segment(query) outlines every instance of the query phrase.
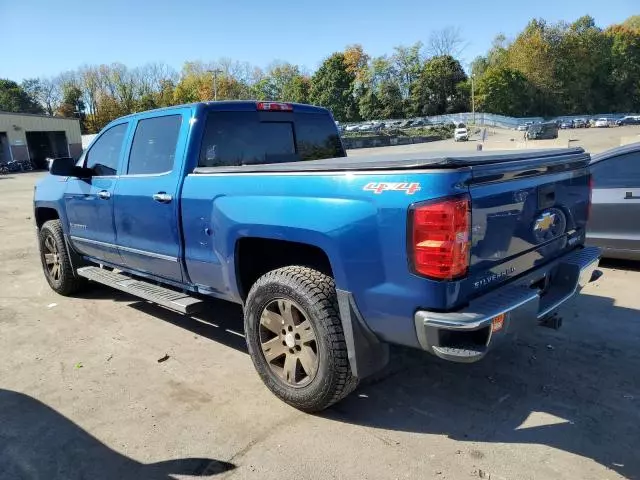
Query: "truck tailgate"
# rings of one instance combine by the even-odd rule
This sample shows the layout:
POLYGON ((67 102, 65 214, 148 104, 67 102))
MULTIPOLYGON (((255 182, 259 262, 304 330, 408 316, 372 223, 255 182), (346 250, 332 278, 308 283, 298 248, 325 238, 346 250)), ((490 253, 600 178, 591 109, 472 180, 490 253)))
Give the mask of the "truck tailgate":
POLYGON ((472 220, 469 276, 466 282, 468 296, 473 296, 493 288, 507 280, 552 260, 583 242, 588 214, 590 192, 587 154, 570 154, 543 158, 534 158, 502 163, 473 166, 469 188, 472 220))

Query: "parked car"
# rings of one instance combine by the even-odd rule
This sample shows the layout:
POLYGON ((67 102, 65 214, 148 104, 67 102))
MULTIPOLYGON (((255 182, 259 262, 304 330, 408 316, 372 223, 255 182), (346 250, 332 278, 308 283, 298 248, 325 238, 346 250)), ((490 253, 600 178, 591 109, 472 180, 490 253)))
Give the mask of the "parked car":
POLYGON ((625 116, 615 122, 617 126, 632 125, 639 125, 640 123, 640 117, 636 116, 625 116))
POLYGON ((347 159, 329 110, 306 105, 265 102, 236 101, 200 103, 137 113, 114 120, 99 133, 78 162, 56 159, 34 191, 34 211, 43 273, 50 287, 61 295, 73 295, 91 280, 186 314, 215 307, 206 299, 217 298, 243 304, 245 339, 254 366, 267 387, 282 400, 304 411, 320 411, 349 394, 360 380, 387 364, 389 343, 418 348, 449 361, 467 363, 477 361, 519 329, 539 324, 558 327, 555 311, 589 281, 599 262, 599 249, 583 247, 590 193, 587 155, 580 149, 484 153, 469 152, 465 155, 364 156, 347 159))
POLYGON ((468 141, 469 139, 469 135, 468 131, 466 127, 461 127, 463 128, 456 128, 454 132, 454 140, 455 142, 462 141, 468 141))
POLYGON ((599 128, 607 128, 610 126, 607 118, 597 118, 594 123, 594 127, 599 128))
POLYGON ((590 164, 593 184, 592 205, 587 234, 587 243, 602 248, 604 257, 640 260, 640 142, 609 150, 593 156, 590 164))
POLYGON ((573 124, 574 128, 585 128, 588 126, 588 122, 584 119, 580 118, 573 120, 573 124))
POLYGON ((570 121, 566 120, 559 123, 559 128, 562 129, 569 129, 574 128, 573 125, 574 124, 570 121))
POLYGON ((538 123, 530 125, 525 135, 527 139, 531 140, 536 139, 553 139, 558 138, 558 126, 553 122, 548 122, 546 123, 538 123))

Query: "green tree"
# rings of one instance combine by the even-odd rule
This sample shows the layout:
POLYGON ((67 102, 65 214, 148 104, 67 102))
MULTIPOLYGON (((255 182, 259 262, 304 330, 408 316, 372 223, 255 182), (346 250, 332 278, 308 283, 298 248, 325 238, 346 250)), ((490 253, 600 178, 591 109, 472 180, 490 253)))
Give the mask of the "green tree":
POLYGON ((367 88, 358 98, 359 113, 362 119, 369 120, 382 118, 382 113, 381 103, 374 90, 367 88))
POLYGON ((622 26, 637 33, 640 33, 640 15, 635 15, 626 19, 622 24, 622 26))
POLYGON ((270 66, 265 76, 259 79, 252 87, 253 96, 260 100, 270 100, 290 102, 305 103, 308 101, 309 88, 309 80, 300 71, 298 66, 287 63, 277 63, 270 66))
POLYGON ((156 95, 157 97, 156 103, 160 107, 165 107, 173 105, 173 99, 174 95, 175 85, 173 81, 168 79, 162 79, 159 83, 159 89, 156 95))
POLYGON ((532 20, 509 47, 507 54, 507 66, 520 72, 535 86, 537 93, 535 101, 537 114, 545 116, 555 115, 560 112, 561 80, 556 74, 559 55, 557 37, 557 31, 543 20, 532 20))
POLYGON ((323 106, 330 109, 337 120, 342 121, 356 121, 360 118, 354 93, 355 74, 348 71, 346 61, 343 53, 334 53, 323 62, 320 67, 311 79, 311 86, 309 95, 311 103, 323 106))
POLYGON ((461 97, 463 91, 457 85, 466 81, 467 77, 460 63, 451 56, 446 56, 435 57, 425 62, 420 76, 412 86, 412 110, 415 115, 437 115, 452 112, 460 111, 460 106, 467 102, 461 97))
POLYGON ((394 52, 390 59, 393 69, 391 70, 396 78, 396 81, 401 91, 403 98, 408 98, 411 93, 411 88, 420 76, 424 58, 422 41, 409 46, 398 46, 394 47, 394 52))
POLYGON ((85 120, 85 104, 82 98, 82 92, 79 87, 70 84, 64 87, 62 101, 56 113, 60 116, 68 118, 78 118, 80 122, 81 131, 86 134, 87 130, 85 120))
POLYGON ((612 110, 624 112, 635 112, 640 110, 640 30, 633 30, 622 25, 612 27, 606 31, 606 36, 611 42, 611 48, 610 52, 611 60, 610 82, 612 86, 611 90, 612 94, 611 105, 612 110))
POLYGON ((513 116, 526 116, 531 114, 531 108, 533 87, 521 72, 501 66, 495 66, 488 69, 478 82, 477 89, 476 105, 478 110, 485 112, 513 116))
POLYGON ((609 84, 610 64, 610 43, 601 30, 596 26, 593 18, 589 16, 583 16, 568 26, 560 25, 555 30, 556 55, 554 76, 558 81, 558 111, 562 113, 596 113, 610 109, 611 91, 609 84))
POLYGON ((43 109, 36 99, 30 96, 28 92, 22 87, 15 82, 7 79, 0 79, 0 111, 23 113, 43 113, 43 109))
POLYGON ((392 81, 385 81, 378 86, 378 97, 381 105, 380 114, 380 118, 385 119, 395 119, 403 117, 403 99, 399 84, 392 81))
POLYGON ((303 103, 309 103, 310 82, 310 78, 302 75, 298 75, 291 78, 290 81, 285 84, 282 90, 282 96, 283 100, 292 102, 303 103))

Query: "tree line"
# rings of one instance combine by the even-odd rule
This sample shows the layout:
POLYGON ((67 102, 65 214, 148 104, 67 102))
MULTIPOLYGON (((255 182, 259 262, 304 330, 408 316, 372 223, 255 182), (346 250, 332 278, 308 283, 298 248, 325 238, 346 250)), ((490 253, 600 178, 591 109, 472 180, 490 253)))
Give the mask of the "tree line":
POLYGON ((434 115, 470 111, 473 88, 476 110, 512 116, 547 116, 640 111, 640 16, 631 17, 621 24, 602 28, 596 26, 593 17, 584 16, 572 23, 549 23, 540 19, 533 20, 512 40, 499 35, 486 55, 476 58, 465 70, 460 60, 465 44, 458 30, 450 27, 433 33, 425 43, 394 47, 392 54, 373 57, 368 55, 360 45, 351 45, 328 56, 312 74, 299 66, 284 62, 274 62, 265 69, 226 58, 213 62, 186 62, 180 72, 163 63, 152 63, 133 69, 119 63, 108 65, 87 65, 51 78, 26 79, 20 85, 10 80, 0 80, 0 111, 14 111, 80 118, 83 132, 95 133, 114 118, 138 111, 204 100, 249 99, 312 103, 330 108, 337 120, 352 121, 434 115))

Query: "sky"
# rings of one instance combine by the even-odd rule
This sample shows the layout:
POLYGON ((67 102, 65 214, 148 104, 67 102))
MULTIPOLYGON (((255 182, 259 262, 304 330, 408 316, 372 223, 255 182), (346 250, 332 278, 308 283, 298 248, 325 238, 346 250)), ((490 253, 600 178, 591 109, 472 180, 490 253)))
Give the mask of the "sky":
POLYGON ((226 57, 264 67, 275 60, 286 61, 303 66, 312 73, 331 52, 343 50, 346 45, 358 43, 372 56, 392 53, 393 46, 427 41, 431 32, 448 27, 458 28, 467 45, 461 56, 463 66, 489 49, 495 36, 501 32, 511 39, 533 18, 543 18, 549 21, 572 21, 585 14, 592 15, 600 27, 624 21, 629 16, 640 13, 640 2, 636 0, 486 0, 482 2, 475 0, 438 1, 428 0, 230 0, 0 0, 0 77, 20 81, 26 78, 54 76, 82 65, 120 62, 132 68, 151 62, 164 62, 179 70, 185 61, 210 61, 226 57))

